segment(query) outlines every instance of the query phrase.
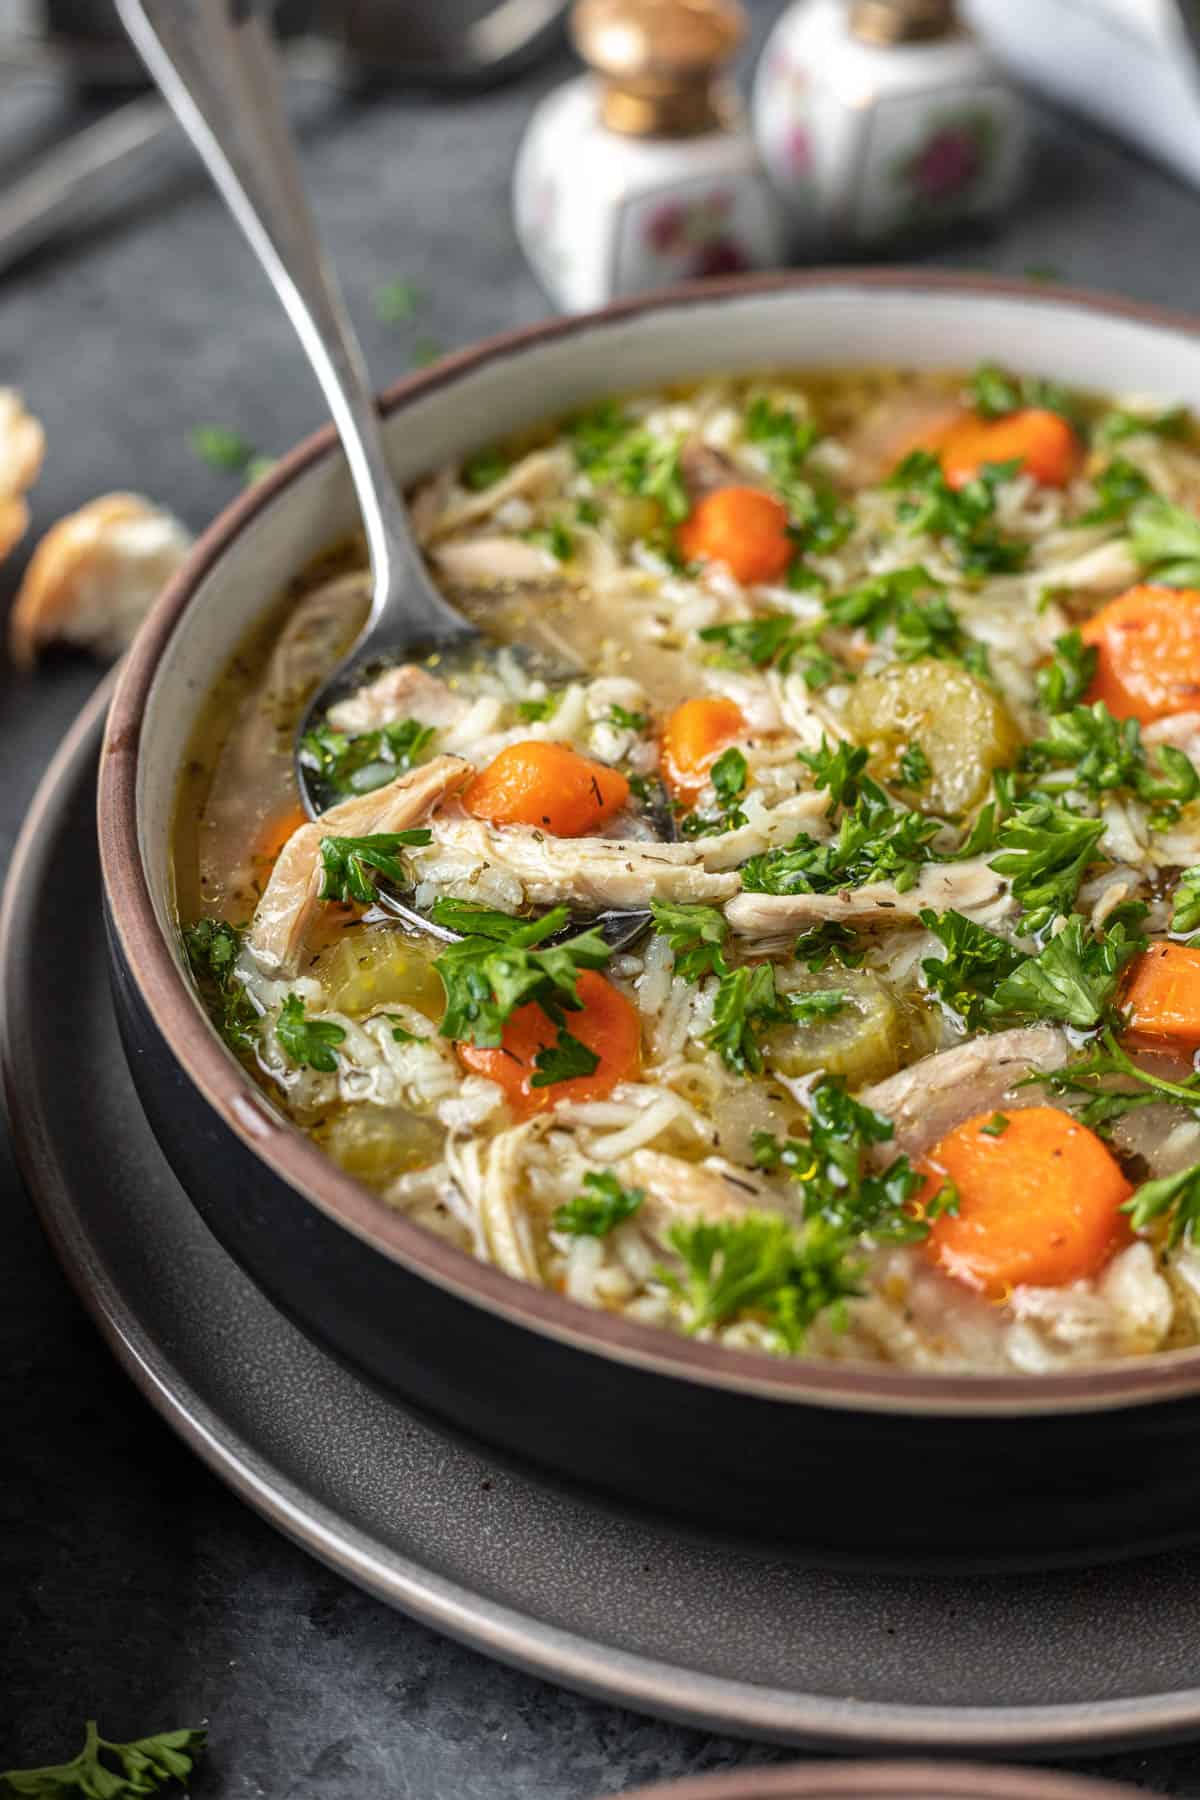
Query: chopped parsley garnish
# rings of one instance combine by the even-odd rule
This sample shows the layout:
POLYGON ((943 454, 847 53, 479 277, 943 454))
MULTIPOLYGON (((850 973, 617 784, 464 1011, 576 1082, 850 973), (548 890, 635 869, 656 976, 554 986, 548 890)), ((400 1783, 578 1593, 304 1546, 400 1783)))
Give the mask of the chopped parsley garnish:
POLYGON ((1173 1082, 1139 1067, 1119 1044, 1111 1028, 1105 1028, 1095 1048, 1087 1056, 1060 1069, 1028 1078, 1049 1088, 1057 1095, 1072 1094, 1086 1101, 1078 1115, 1085 1125, 1102 1133, 1128 1113, 1156 1103, 1169 1102, 1184 1105, 1194 1118, 1200 1118, 1200 1072, 1181 1082, 1173 1082), (1105 1084, 1114 1077, 1124 1085, 1114 1088, 1105 1084))
POLYGON ((463 462, 461 469, 461 479, 464 486, 473 491, 482 491, 493 486, 506 475, 511 466, 510 459, 493 446, 474 453, 463 462))
POLYGON ((569 421, 566 429, 578 462, 595 483, 632 495, 657 500, 667 523, 675 525, 687 517, 691 502, 684 482, 680 460, 681 440, 658 438, 611 403, 605 403, 569 421))
POLYGON ((1047 735, 1029 744, 1021 756, 1022 766, 1036 775, 1038 791, 1078 789, 1094 797, 1123 788, 1157 809, 1150 821, 1153 828, 1163 828, 1177 820, 1180 808, 1200 795, 1200 775, 1183 751, 1165 744, 1156 751, 1157 771, 1150 766, 1137 718, 1116 719, 1102 701, 1089 706, 1077 706, 1052 716, 1047 735))
POLYGON ((1028 544, 1000 536, 993 522, 996 505, 996 489, 1018 472, 1018 463, 984 464, 978 476, 957 490, 949 485, 937 455, 918 449, 907 455, 885 485, 904 494, 897 507, 897 519, 914 535, 941 537, 954 546, 964 574, 977 575, 1011 572, 1023 568, 1028 556, 1028 544))
POLYGON ((979 1127, 980 1134, 999 1138, 1007 1129, 1010 1121, 1007 1115, 996 1110, 986 1124, 979 1127))
POLYGON ((560 1024, 555 1044, 539 1050, 534 1059, 535 1072, 530 1079, 530 1088, 542 1088, 577 1078, 592 1075, 599 1066, 600 1057, 560 1024))
POLYGON ((1040 1020, 1068 1024, 1080 1030, 1094 1030, 1110 1017, 1124 966, 1146 941, 1134 928, 1138 921, 1133 909, 1100 932, 1090 932, 1081 914, 1071 914, 1062 930, 1032 956, 955 911, 921 913, 921 921, 943 942, 944 956, 925 959, 921 965, 927 987, 972 1030, 1040 1020))
POLYGON ((259 1015, 245 988, 235 977, 235 967, 244 939, 244 930, 225 921, 204 918, 183 929, 183 940, 190 967, 213 1021, 225 1042, 238 1053, 249 1049, 259 1023, 259 1015))
POLYGON ((1098 652, 1095 646, 1084 644, 1079 629, 1073 629, 1055 640, 1055 653, 1051 662, 1037 672, 1036 685, 1040 703, 1049 714, 1056 714, 1071 709, 1083 699, 1093 679, 1098 659, 1098 652))
POLYGON ((1193 1245, 1200 1233, 1200 1162, 1170 1175, 1143 1183, 1120 1209, 1129 1214, 1133 1229, 1143 1232, 1155 1219, 1166 1218, 1166 1247, 1174 1249, 1184 1237, 1193 1245))
POLYGON ((919 564, 875 577, 825 602, 825 617, 831 626, 861 630, 874 641, 890 629, 893 633, 893 647, 896 660, 911 661, 923 657, 961 657, 967 644, 956 614, 944 596, 944 588, 919 564))
POLYGON ((759 1316, 789 1352, 799 1351, 815 1318, 833 1308, 835 1326, 842 1322, 844 1301, 861 1293, 861 1268, 848 1259, 846 1237, 818 1220, 799 1230, 778 1214, 749 1214, 734 1221, 680 1223, 671 1228, 667 1239, 685 1267, 682 1279, 664 1270, 662 1280, 678 1294, 684 1305, 686 1329, 691 1333, 718 1327, 744 1315, 759 1316))
POLYGON ((327 1073, 335 1072, 338 1065, 338 1048, 346 1036, 345 1028, 332 1021, 306 1019, 304 1000, 294 992, 287 995, 276 1021, 276 1034, 281 1048, 293 1064, 327 1073))
POLYGON ((1150 483, 1138 468, 1125 458, 1118 457, 1109 462, 1092 480, 1098 496, 1096 504, 1081 515, 1079 522, 1085 525, 1124 521, 1133 506, 1153 491, 1150 483))
POLYGON ((1144 572, 1152 575, 1156 581, 1166 585, 1187 586, 1200 582, 1200 517, 1154 494, 1137 504, 1130 515, 1130 544, 1134 555, 1144 572))
POLYGON ((86 1721, 84 1747, 69 1763, 0 1773, 0 1793, 41 1798, 45 1800, 67 1800, 72 1794, 96 1800, 118 1800, 157 1793, 168 1784, 186 1782, 206 1746, 207 1732, 203 1729, 185 1729, 163 1732, 124 1743, 101 1738, 95 1720, 86 1721))
POLYGON ((1200 866, 1194 866, 1182 871, 1177 881, 1173 896, 1173 908, 1170 928, 1173 933, 1186 934, 1195 931, 1200 925, 1200 866))
POLYGON ((801 993, 788 993, 779 995, 779 1000, 790 1022, 798 1024, 809 1024, 821 1019, 833 1017, 846 1009, 847 999, 845 991, 838 989, 819 989, 801 993))
POLYGON ((589 929, 558 945, 539 947, 569 922, 568 908, 560 905, 534 920, 521 920, 497 911, 442 897, 435 901, 430 913, 434 921, 466 935, 446 948, 433 963, 445 989, 446 1007, 440 1026, 441 1035, 455 1041, 470 1041, 483 1048, 500 1046, 504 1025, 517 1007, 536 1001, 555 1025, 565 1025, 564 1013, 582 1009, 576 990, 581 972, 604 967, 612 954, 599 929, 589 929))
POLYGON ((402 887, 409 885, 404 863, 397 852, 403 848, 429 845, 433 834, 426 828, 421 827, 394 833, 375 834, 359 837, 325 837, 319 841, 324 874, 319 897, 324 901, 353 902, 370 906, 377 898, 377 885, 368 870, 373 870, 402 887))
POLYGON ((519 718, 524 722, 542 722, 552 717, 559 705, 561 696, 553 694, 518 702, 516 710, 519 718))
POLYGON ((612 401, 603 401, 587 411, 574 416, 565 423, 565 432, 570 440, 577 461, 582 468, 590 469, 607 458, 619 442, 636 428, 636 421, 632 416, 624 412, 612 401))
POLYGON ((748 767, 744 754, 735 747, 729 747, 716 759, 707 775, 716 795, 717 807, 716 812, 694 812, 684 820, 680 829, 682 837, 691 838, 723 834, 746 823, 746 816, 739 804, 747 783, 748 767))
MULTIPOLYGON (((748 407, 745 424, 747 440, 762 448, 771 480, 788 507, 793 534, 802 552, 828 553, 842 544, 854 526, 854 515, 828 484, 804 473, 807 457, 820 435, 813 421, 786 407, 777 407, 764 397, 758 397, 748 407)), ((805 585, 810 574, 798 560, 793 585, 805 585)))
POLYGON ((645 1198, 645 1191, 639 1187, 624 1187, 611 1171, 585 1173, 580 1192, 571 1200, 560 1206, 553 1215, 553 1228, 573 1236, 604 1237, 639 1210, 645 1198))
POLYGON ((968 389, 974 410, 985 419, 997 419, 1024 408, 1035 408, 1058 413, 1074 427, 1080 422, 1081 410, 1078 398, 1060 384, 1038 377, 1014 377, 996 364, 982 364, 976 368, 969 380, 968 389))
POLYGON ((526 541, 538 547, 546 550, 558 560, 564 562, 569 560, 574 552, 574 537, 563 521, 555 519, 545 526, 531 529, 523 533, 526 541))
POLYGON ((1103 447, 1110 447, 1132 436, 1147 434, 1172 439, 1184 439, 1189 435, 1191 427, 1190 413, 1186 407, 1179 406, 1156 414, 1141 414, 1121 409, 1113 409, 1102 416, 1094 430, 1094 442, 1103 447))
POLYGON ((720 1055, 728 1068, 738 1075, 761 1074, 764 1065, 757 1033, 762 1026, 777 1023, 783 1015, 777 997, 774 967, 770 962, 739 967, 723 974, 715 998, 711 1025, 704 1042, 720 1055))
POLYGON ((932 766, 919 741, 914 740, 905 747, 899 759, 899 773, 903 785, 911 791, 919 791, 927 786, 932 776, 932 766))
POLYGON ((723 913, 717 908, 699 904, 675 903, 651 899, 650 904, 655 931, 665 937, 675 956, 675 970, 685 980, 694 984, 710 973, 725 974, 730 970, 722 954, 722 947, 728 935, 729 927, 723 913))
POLYGON ((378 729, 352 735, 336 730, 324 722, 302 736, 298 757, 302 765, 315 771, 322 782, 341 794, 362 794, 374 791, 415 766, 434 740, 435 730, 412 719, 395 721, 378 729))
POLYGON ((994 871, 1009 878, 1012 894, 1023 906, 1022 928, 1031 934, 1044 930, 1057 916, 1070 912, 1087 867, 1096 859, 1097 845, 1106 828, 1103 820, 1084 817, 1049 800, 1034 799, 1018 805, 996 832, 997 853, 988 864, 994 871))
POLYGON ((915 885, 921 866, 931 859, 931 841, 943 827, 940 820, 893 807, 879 784, 863 777, 854 804, 844 811, 836 835, 823 843, 802 832, 789 847, 775 849, 750 858, 741 870, 744 890, 772 894, 821 893, 878 882, 891 882, 901 893, 915 885))
POLYGON ((646 732, 651 722, 646 714, 629 710, 618 704, 613 702, 604 721, 619 729, 627 730, 640 734, 646 732))
POLYGON ((793 946, 793 957, 811 972, 821 972, 833 962, 845 968, 857 968, 865 959, 865 951, 858 947, 858 940, 853 930, 838 921, 828 920, 798 936, 793 946))
POLYGON ((798 751, 796 756, 813 771, 815 787, 827 789, 829 794, 827 816, 832 818, 839 807, 852 805, 858 800, 860 783, 869 759, 869 750, 843 739, 832 745, 823 736, 820 746, 813 752, 798 751))
POLYGON ((749 664, 758 669, 776 666, 786 669, 792 653, 800 642, 807 641, 807 635, 798 631, 794 620, 786 614, 772 614, 756 618, 702 628, 698 633, 700 641, 719 645, 723 653, 720 660, 734 666, 749 664))

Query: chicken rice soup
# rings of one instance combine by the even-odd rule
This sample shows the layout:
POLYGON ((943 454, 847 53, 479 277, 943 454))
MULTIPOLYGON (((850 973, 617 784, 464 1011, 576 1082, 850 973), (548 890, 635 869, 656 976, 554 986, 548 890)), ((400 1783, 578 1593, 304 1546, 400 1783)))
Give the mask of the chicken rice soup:
POLYGON ((515 1277, 650 1324, 773 1353, 889 1361, 915 1369, 1040 1371, 1200 1342, 1200 439, 1188 414, 1142 395, 1103 402, 989 366, 966 378, 882 372, 713 381, 606 402, 437 470, 410 498, 434 578, 500 649, 472 662, 386 667, 307 735, 302 754, 329 805, 315 824, 298 809, 292 739, 308 698, 360 628, 369 592, 361 544, 340 545, 303 574, 225 672, 203 715, 181 783, 174 867, 184 942, 201 997, 232 1052, 294 1123, 391 1207, 515 1277), (614 953, 594 920, 614 908, 646 912, 642 936, 614 953), (388 893, 407 893, 444 935, 415 934, 388 912, 388 893))

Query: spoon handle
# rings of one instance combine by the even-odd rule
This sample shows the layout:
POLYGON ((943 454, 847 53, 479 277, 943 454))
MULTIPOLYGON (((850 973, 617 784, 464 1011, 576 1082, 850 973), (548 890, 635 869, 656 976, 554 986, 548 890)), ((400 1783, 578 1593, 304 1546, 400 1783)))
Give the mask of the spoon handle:
POLYGON ((364 358, 330 267, 323 255, 306 198, 281 92, 277 60, 269 30, 255 0, 117 0, 123 22, 168 103, 188 134, 270 279, 303 344, 332 413, 348 461, 366 531, 374 583, 368 631, 392 613, 412 636, 441 642, 462 636, 467 627, 431 586, 390 471, 364 358))

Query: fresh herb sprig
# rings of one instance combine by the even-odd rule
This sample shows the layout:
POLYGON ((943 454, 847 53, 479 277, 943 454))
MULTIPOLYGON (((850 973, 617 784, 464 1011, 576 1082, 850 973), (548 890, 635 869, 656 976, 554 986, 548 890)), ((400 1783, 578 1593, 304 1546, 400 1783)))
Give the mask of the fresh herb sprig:
POLYGON ((411 718, 390 723, 378 729, 355 734, 338 731, 324 722, 302 736, 298 757, 303 766, 313 771, 321 782, 339 794, 359 795, 374 791, 418 764, 434 741, 435 730, 411 718))
POLYGON ((802 832, 791 845, 752 856, 741 869, 744 890, 774 894, 822 893, 879 882, 890 882, 902 893, 916 884, 922 866, 932 858, 932 841, 942 828, 942 820, 893 807, 882 787, 866 776, 858 782, 854 803, 844 808, 835 836, 821 843, 802 832))
POLYGON ((582 1009, 576 990, 581 972, 605 967, 612 954, 599 929, 589 929, 559 944, 545 946, 543 941, 557 934, 570 919, 566 906, 555 907, 535 920, 525 920, 443 896, 433 903, 433 921, 465 934, 459 941, 448 946, 433 963, 444 986, 446 1006, 440 1026, 441 1035, 455 1041, 468 1041, 482 1047, 499 1047, 504 1026, 517 1007, 536 1001, 552 1022, 565 1028, 565 1014, 582 1009))
POLYGON ((21 1770, 0 1771, 0 1795, 27 1796, 31 1800, 64 1800, 75 1794, 87 1800, 124 1800, 157 1793, 172 1783, 183 1783, 190 1776, 207 1743, 207 1731, 198 1728, 167 1731, 123 1743, 101 1737, 95 1720, 86 1721, 84 1747, 68 1763, 21 1770))
POLYGON ((571 1200, 557 1208, 551 1221, 555 1229, 572 1236, 606 1237, 617 1227, 636 1214, 645 1200, 645 1190, 639 1187, 625 1187, 612 1171, 587 1172, 583 1178, 581 1191, 571 1200))
POLYGON ((338 1067, 339 1047, 346 1037, 345 1028, 330 1020, 311 1020, 306 1017, 305 1002, 301 996, 293 992, 287 995, 276 1020, 276 1037, 286 1056, 296 1067, 307 1067, 322 1073, 335 1073, 338 1067))
POLYGON ((958 489, 948 483, 937 455, 920 449, 906 456, 886 484, 903 495, 897 506, 897 518, 911 534, 945 539, 955 550, 960 567, 968 576, 1010 572, 1022 569, 1028 557, 1028 544, 1001 536, 994 523, 997 489, 1019 471, 1016 463, 983 465, 978 476, 958 489))
POLYGON ((750 1213, 736 1220, 715 1222, 701 1220, 673 1225, 667 1239, 683 1265, 682 1276, 663 1269, 659 1278, 678 1295, 683 1306, 685 1329, 691 1334, 720 1327, 743 1316, 759 1317, 787 1351, 800 1352, 812 1323, 824 1313, 831 1313, 834 1326, 844 1323, 844 1302, 862 1292, 862 1268, 850 1258, 846 1236, 817 1220, 798 1230, 779 1214, 750 1213))
POLYGON ((1138 930, 1141 909, 1129 909, 1128 916, 1111 919, 1104 931, 1090 932, 1081 914, 1071 914, 1064 927, 1032 956, 954 910, 939 914, 925 909, 920 920, 943 944, 943 955, 924 959, 922 969, 927 988, 972 1031, 1040 1021, 1067 1024, 1081 1031, 1095 1031, 1113 1017, 1123 967, 1147 942, 1138 930))
POLYGON ((693 812, 682 821, 680 832, 684 838, 720 835, 746 824, 746 815, 740 804, 748 782, 748 764, 743 752, 732 746, 722 752, 708 772, 708 779, 714 790, 716 805, 714 809, 693 812))
POLYGON ((1032 1076, 1028 1080, 1047 1086, 1056 1096, 1070 1095, 1083 1102, 1078 1115, 1083 1123, 1103 1134, 1126 1114, 1157 1103, 1170 1102, 1184 1106, 1194 1118, 1200 1119, 1200 1072, 1178 1083, 1139 1067, 1118 1041, 1112 1026, 1103 1029, 1093 1049, 1084 1057, 1053 1071, 1032 1076), (1115 1079, 1121 1086, 1110 1085, 1115 1079))
POLYGON ((1098 843, 1106 828, 1103 820, 1085 817, 1048 799, 1034 798, 1018 805, 996 830, 997 854, 991 857, 989 867, 1009 879, 1012 896, 1023 905, 1022 928, 1029 933, 1040 933, 1058 917, 1070 912, 1088 866, 1095 860, 1098 843))
POLYGON ((1135 506, 1130 516, 1130 547, 1143 572, 1153 576, 1156 582, 1171 586, 1191 586, 1200 582, 1200 518, 1158 495, 1152 495, 1135 506))
POLYGON ((1121 1209, 1128 1214, 1134 1231, 1145 1231, 1158 1219, 1166 1220, 1166 1246, 1172 1250, 1185 1238, 1191 1245, 1200 1240, 1200 1162, 1170 1175, 1142 1183, 1121 1209))
POLYGON ((1036 685, 1040 704, 1048 714, 1057 714, 1074 708, 1084 699, 1094 676, 1098 659, 1098 650, 1094 645, 1085 645, 1077 628, 1055 639, 1054 656, 1036 675, 1036 685))
POLYGON ((235 968, 244 940, 245 930, 225 921, 204 918, 183 929, 183 942, 191 970, 214 1023, 227 1044, 238 1053, 243 1053, 251 1047, 258 1030, 260 1016, 244 986, 236 979, 235 968))
POLYGON ((1175 934, 1186 935, 1200 927, 1200 864, 1181 871, 1173 895, 1173 908, 1170 929, 1175 934))
POLYGON ((1061 384, 1040 377, 1014 376, 995 363, 977 365, 968 382, 968 393, 974 410, 985 419, 998 419, 1024 408, 1035 408, 1056 412, 1075 428, 1080 425, 1083 412, 1079 398, 1061 384))
POLYGON ((323 879, 319 897, 324 901, 350 902, 371 906, 378 898, 377 885, 370 870, 403 887, 409 884, 404 862, 398 852, 405 848, 423 847, 432 842, 432 832, 427 828, 419 827, 398 832, 374 834, 359 837, 331 836, 320 839, 323 879))
POLYGON ((1180 808, 1200 796, 1200 775, 1183 751, 1167 744, 1156 749, 1156 767, 1150 763, 1137 718, 1116 719, 1101 700, 1089 706, 1079 705, 1052 715, 1046 735, 1028 744, 1021 757, 1022 768, 1035 776, 1039 791, 1079 790, 1093 797, 1123 789, 1156 809, 1150 820, 1152 828, 1163 828, 1177 820, 1180 808))

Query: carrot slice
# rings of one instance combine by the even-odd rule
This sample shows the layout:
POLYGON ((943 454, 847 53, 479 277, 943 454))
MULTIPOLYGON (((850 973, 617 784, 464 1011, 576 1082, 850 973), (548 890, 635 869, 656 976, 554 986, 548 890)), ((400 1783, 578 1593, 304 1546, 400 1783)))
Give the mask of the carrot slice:
POLYGON ((566 1029, 600 1059, 596 1068, 590 1075, 578 1076, 547 1086, 532 1087, 538 1053, 556 1044, 559 1030, 536 1002, 518 1008, 506 1023, 500 1048, 485 1048, 466 1043, 456 1044, 456 1052, 462 1066, 501 1085, 515 1116, 521 1120, 566 1100, 586 1100, 606 1097, 619 1082, 637 1078, 641 1063, 641 1032, 638 1011, 615 987, 595 971, 584 971, 578 979, 577 992, 583 1010, 566 1014, 566 1029))
POLYGON ((723 563, 738 582, 747 585, 776 580, 785 573, 795 554, 796 546, 788 531, 788 510, 779 500, 758 488, 746 486, 721 487, 698 501, 676 532, 677 548, 687 561, 714 561, 723 563))
POLYGON ((1022 469, 1044 485, 1063 488, 1082 466, 1082 448, 1072 427, 1058 414, 1044 409, 1026 408, 992 421, 970 411, 955 419, 920 435, 908 448, 926 448, 939 456, 948 484, 959 489, 978 476, 983 465, 1018 461, 1022 469))
POLYGON ((745 735, 750 727, 735 701, 719 696, 688 699, 672 712, 664 728, 661 743, 662 773, 667 786, 676 797, 690 804, 704 787, 708 771, 724 749, 745 735))
POLYGON ((475 817, 501 825, 518 824, 536 826, 560 837, 579 837, 591 833, 621 810, 629 796, 629 782, 618 771, 583 756, 565 744, 531 740, 508 746, 468 784, 461 797, 465 809, 475 817))
POLYGON ((959 1195, 959 1213, 943 1215, 933 1222, 925 1251, 945 1273, 994 1300, 1003 1300, 1016 1285, 1058 1286, 1095 1275, 1131 1237, 1130 1225, 1119 1209, 1134 1190, 1099 1137, 1059 1108, 1037 1106, 1014 1111, 997 1134, 994 1114, 979 1114, 947 1134, 921 1161, 930 1178, 921 1198, 928 1201, 946 1179, 954 1183, 959 1195))
POLYGON ((1082 640, 1098 649, 1098 664, 1087 699, 1103 701, 1117 718, 1136 718, 1144 724, 1200 706, 1200 589, 1167 587, 1145 584, 1133 587, 1101 609, 1081 627, 1082 640))
POLYGON ((1194 1050, 1200 1047, 1200 946, 1161 942, 1141 953, 1132 963, 1124 985, 1123 1003, 1129 1014, 1128 1042, 1141 1044, 1148 1048, 1194 1050))

